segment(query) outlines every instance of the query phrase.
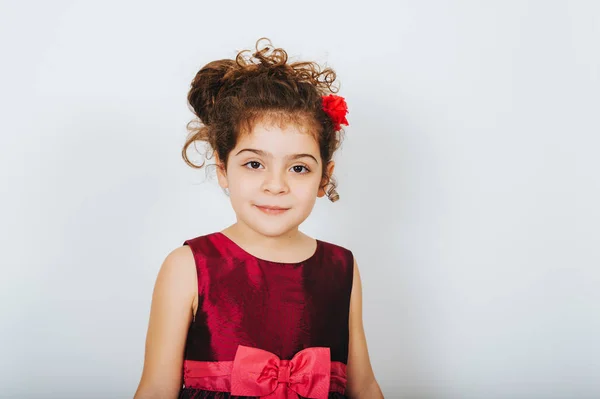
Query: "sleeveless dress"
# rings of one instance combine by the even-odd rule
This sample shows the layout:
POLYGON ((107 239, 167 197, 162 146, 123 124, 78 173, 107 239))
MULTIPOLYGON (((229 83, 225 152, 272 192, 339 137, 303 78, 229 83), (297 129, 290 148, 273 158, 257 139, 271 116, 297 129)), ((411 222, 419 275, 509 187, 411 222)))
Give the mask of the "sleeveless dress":
POLYGON ((251 255, 222 233, 217 232, 184 241, 193 251, 198 277, 198 309, 188 329, 183 366, 183 386, 179 394, 179 399, 218 399, 241 398, 295 399, 300 398, 335 399, 348 398, 345 394, 349 338, 349 311, 353 274, 353 253, 340 246, 318 240, 314 254, 303 262, 285 263, 264 260, 251 255))

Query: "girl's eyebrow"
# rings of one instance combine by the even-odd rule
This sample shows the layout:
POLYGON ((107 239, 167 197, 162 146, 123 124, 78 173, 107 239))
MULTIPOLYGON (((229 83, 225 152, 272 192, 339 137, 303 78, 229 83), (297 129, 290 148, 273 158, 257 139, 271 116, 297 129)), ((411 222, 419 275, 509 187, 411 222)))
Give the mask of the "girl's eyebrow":
MULTIPOLYGON (((274 156, 271 153, 261 150, 249 148, 245 148, 236 153, 236 156, 245 151, 256 153, 258 155, 271 158, 274 156)), ((306 157, 312 158, 317 164, 319 163, 317 159, 313 155, 306 153, 300 153, 296 154, 293 154, 286 156, 286 159, 289 159, 293 160, 301 158, 306 157)))

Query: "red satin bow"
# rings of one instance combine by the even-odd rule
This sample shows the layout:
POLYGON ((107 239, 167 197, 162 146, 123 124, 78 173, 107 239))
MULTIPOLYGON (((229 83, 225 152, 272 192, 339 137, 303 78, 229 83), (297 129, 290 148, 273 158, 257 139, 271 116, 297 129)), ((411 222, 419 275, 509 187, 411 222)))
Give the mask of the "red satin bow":
POLYGON ((329 392, 331 370, 330 349, 326 347, 310 347, 298 352, 291 360, 281 360, 277 355, 261 349, 239 345, 234 359, 231 374, 231 396, 256 396, 267 399, 297 399, 298 395, 313 399, 327 399, 329 392))

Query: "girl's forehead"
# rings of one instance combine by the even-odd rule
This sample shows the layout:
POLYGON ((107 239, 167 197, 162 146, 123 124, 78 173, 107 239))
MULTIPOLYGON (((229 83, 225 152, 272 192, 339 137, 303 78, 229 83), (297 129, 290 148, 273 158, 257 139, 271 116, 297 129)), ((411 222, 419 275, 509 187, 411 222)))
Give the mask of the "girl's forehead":
POLYGON ((273 153, 295 151, 300 149, 318 152, 319 148, 315 135, 308 127, 292 123, 279 123, 257 122, 253 127, 252 131, 245 134, 241 134, 238 138, 236 147, 258 147, 255 149, 268 149, 273 153))

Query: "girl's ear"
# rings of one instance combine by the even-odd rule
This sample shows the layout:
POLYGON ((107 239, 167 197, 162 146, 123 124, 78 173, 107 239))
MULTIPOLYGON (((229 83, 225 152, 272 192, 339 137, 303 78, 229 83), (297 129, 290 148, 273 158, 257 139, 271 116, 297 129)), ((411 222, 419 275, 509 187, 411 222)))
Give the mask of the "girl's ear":
POLYGON ((215 163, 217 171, 217 177, 219 185, 224 189, 228 188, 228 183, 226 171, 226 168, 224 164, 219 158, 218 154, 215 153, 215 163))
MULTIPOLYGON (((321 182, 317 195, 320 198, 326 195, 327 186, 329 185, 330 179, 328 179, 325 175, 321 181, 321 182)), ((331 177, 335 168, 335 163, 332 159, 332 161, 329 161, 326 167, 327 175, 331 177)))

